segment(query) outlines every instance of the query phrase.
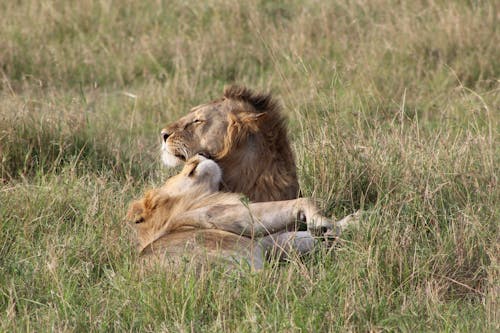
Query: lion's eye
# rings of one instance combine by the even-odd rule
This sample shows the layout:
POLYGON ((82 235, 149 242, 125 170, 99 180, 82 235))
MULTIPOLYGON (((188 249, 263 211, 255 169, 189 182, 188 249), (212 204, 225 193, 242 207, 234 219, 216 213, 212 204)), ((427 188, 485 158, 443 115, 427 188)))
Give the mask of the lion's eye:
POLYGON ((136 224, 143 223, 145 221, 144 217, 141 217, 135 221, 136 224))
POLYGON ((199 119, 195 119, 193 122, 194 124, 198 124, 202 122, 203 122, 203 121, 199 119))

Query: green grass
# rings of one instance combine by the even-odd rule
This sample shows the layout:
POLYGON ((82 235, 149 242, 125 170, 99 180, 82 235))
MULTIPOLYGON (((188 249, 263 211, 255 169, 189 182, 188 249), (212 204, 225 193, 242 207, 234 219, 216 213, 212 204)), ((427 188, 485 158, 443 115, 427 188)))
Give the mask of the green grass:
POLYGON ((71 3, 66 1, 5 1, 0 4, 0 268, 0 331, 392 331, 428 331, 491 332, 500 330, 500 191, 498 187, 500 164, 499 132, 500 122, 500 8, 496 1, 250 1, 239 4, 228 1, 84 1, 71 3), (360 229, 347 233, 341 247, 334 254, 318 253, 304 261, 269 267, 261 272, 226 273, 218 268, 198 275, 192 270, 141 272, 123 220, 128 203, 175 172, 160 167, 158 130, 197 104, 219 97, 223 86, 234 81, 256 89, 273 91, 282 101, 289 123, 303 194, 314 197, 327 214, 340 217, 361 207, 365 211, 360 229))

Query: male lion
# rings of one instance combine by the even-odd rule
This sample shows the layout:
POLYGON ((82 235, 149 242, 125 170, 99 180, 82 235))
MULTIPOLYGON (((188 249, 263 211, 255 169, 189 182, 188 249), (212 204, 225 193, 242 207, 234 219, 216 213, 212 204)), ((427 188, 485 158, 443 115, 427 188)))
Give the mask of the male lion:
POLYGON ((133 223, 137 234, 138 249, 143 256, 159 255, 164 261, 175 260, 188 253, 199 259, 204 258, 222 258, 230 261, 245 262, 257 269, 261 268, 267 256, 272 253, 282 258, 287 256, 291 250, 301 253, 309 252, 321 238, 331 239, 336 237, 342 229, 355 220, 351 215, 335 225, 331 220, 319 214, 318 209, 309 199, 302 198, 284 201, 253 203, 243 203, 239 194, 218 192, 221 179, 221 169, 214 161, 200 155, 196 155, 189 159, 180 173, 170 179, 160 188, 149 191, 143 198, 132 203, 127 214, 127 220, 133 223), (307 231, 295 231, 298 223, 307 225, 307 231))
POLYGON ((246 88, 233 85, 225 88, 223 99, 195 107, 186 115, 177 121, 167 126, 161 131, 162 143, 162 161, 168 166, 174 166, 199 153, 203 153, 215 160, 223 171, 222 187, 229 192, 242 193, 255 202, 293 199, 297 198, 299 190, 294 159, 287 135, 286 125, 278 103, 267 94, 257 94, 246 88))

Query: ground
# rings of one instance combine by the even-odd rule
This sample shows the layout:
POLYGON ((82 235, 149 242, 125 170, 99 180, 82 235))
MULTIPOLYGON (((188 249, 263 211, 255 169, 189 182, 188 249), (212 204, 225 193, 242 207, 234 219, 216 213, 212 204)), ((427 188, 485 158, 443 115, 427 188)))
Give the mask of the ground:
POLYGON ((0 315, 0 331, 452 331, 491 332, 499 330, 500 196, 499 186, 500 62, 499 2, 492 1, 277 1, 253 0, 238 4, 227 0, 199 1, 83 1, 70 3, 65 1, 8 1, 0 4, 0 315), (123 218, 129 202, 176 171, 162 168, 159 156, 159 129, 197 104, 221 97, 223 85, 234 82, 274 93, 281 101, 287 116, 303 194, 314 198, 327 214, 339 218, 360 208, 364 211, 360 228, 347 233, 336 253, 318 253, 305 260, 269 267, 258 273, 228 274, 217 268, 199 275, 188 269, 139 275, 135 254, 123 218))

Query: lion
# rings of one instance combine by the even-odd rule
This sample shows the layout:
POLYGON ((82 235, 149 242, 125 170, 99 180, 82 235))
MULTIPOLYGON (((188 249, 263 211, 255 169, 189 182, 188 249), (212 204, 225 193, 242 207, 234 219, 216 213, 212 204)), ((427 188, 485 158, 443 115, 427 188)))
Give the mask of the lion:
POLYGON ((144 257, 158 256, 166 260, 179 258, 186 254, 190 254, 198 260, 202 258, 214 258, 223 259, 230 262, 245 263, 259 270, 270 257, 287 258, 291 252, 301 254, 309 253, 322 239, 328 243, 338 237, 343 229, 355 220, 354 214, 335 224, 332 220, 320 214, 318 209, 309 198, 301 198, 283 201, 250 203, 242 199, 242 194, 220 192, 219 187, 222 177, 221 168, 212 160, 199 154, 187 160, 180 173, 168 179, 162 187, 148 191, 143 198, 131 204, 126 218, 133 226, 136 232, 138 252, 144 257), (296 231, 302 223, 307 227, 307 231, 296 231))
POLYGON ((229 192, 242 193, 254 202, 296 199, 299 195, 299 188, 294 157, 288 138, 286 124, 279 104, 268 94, 259 94, 240 86, 233 85, 225 88, 222 99, 194 107, 188 114, 161 130, 162 150, 162 161, 166 166, 173 167, 199 153, 205 154, 216 161, 223 171, 222 188, 229 192))

